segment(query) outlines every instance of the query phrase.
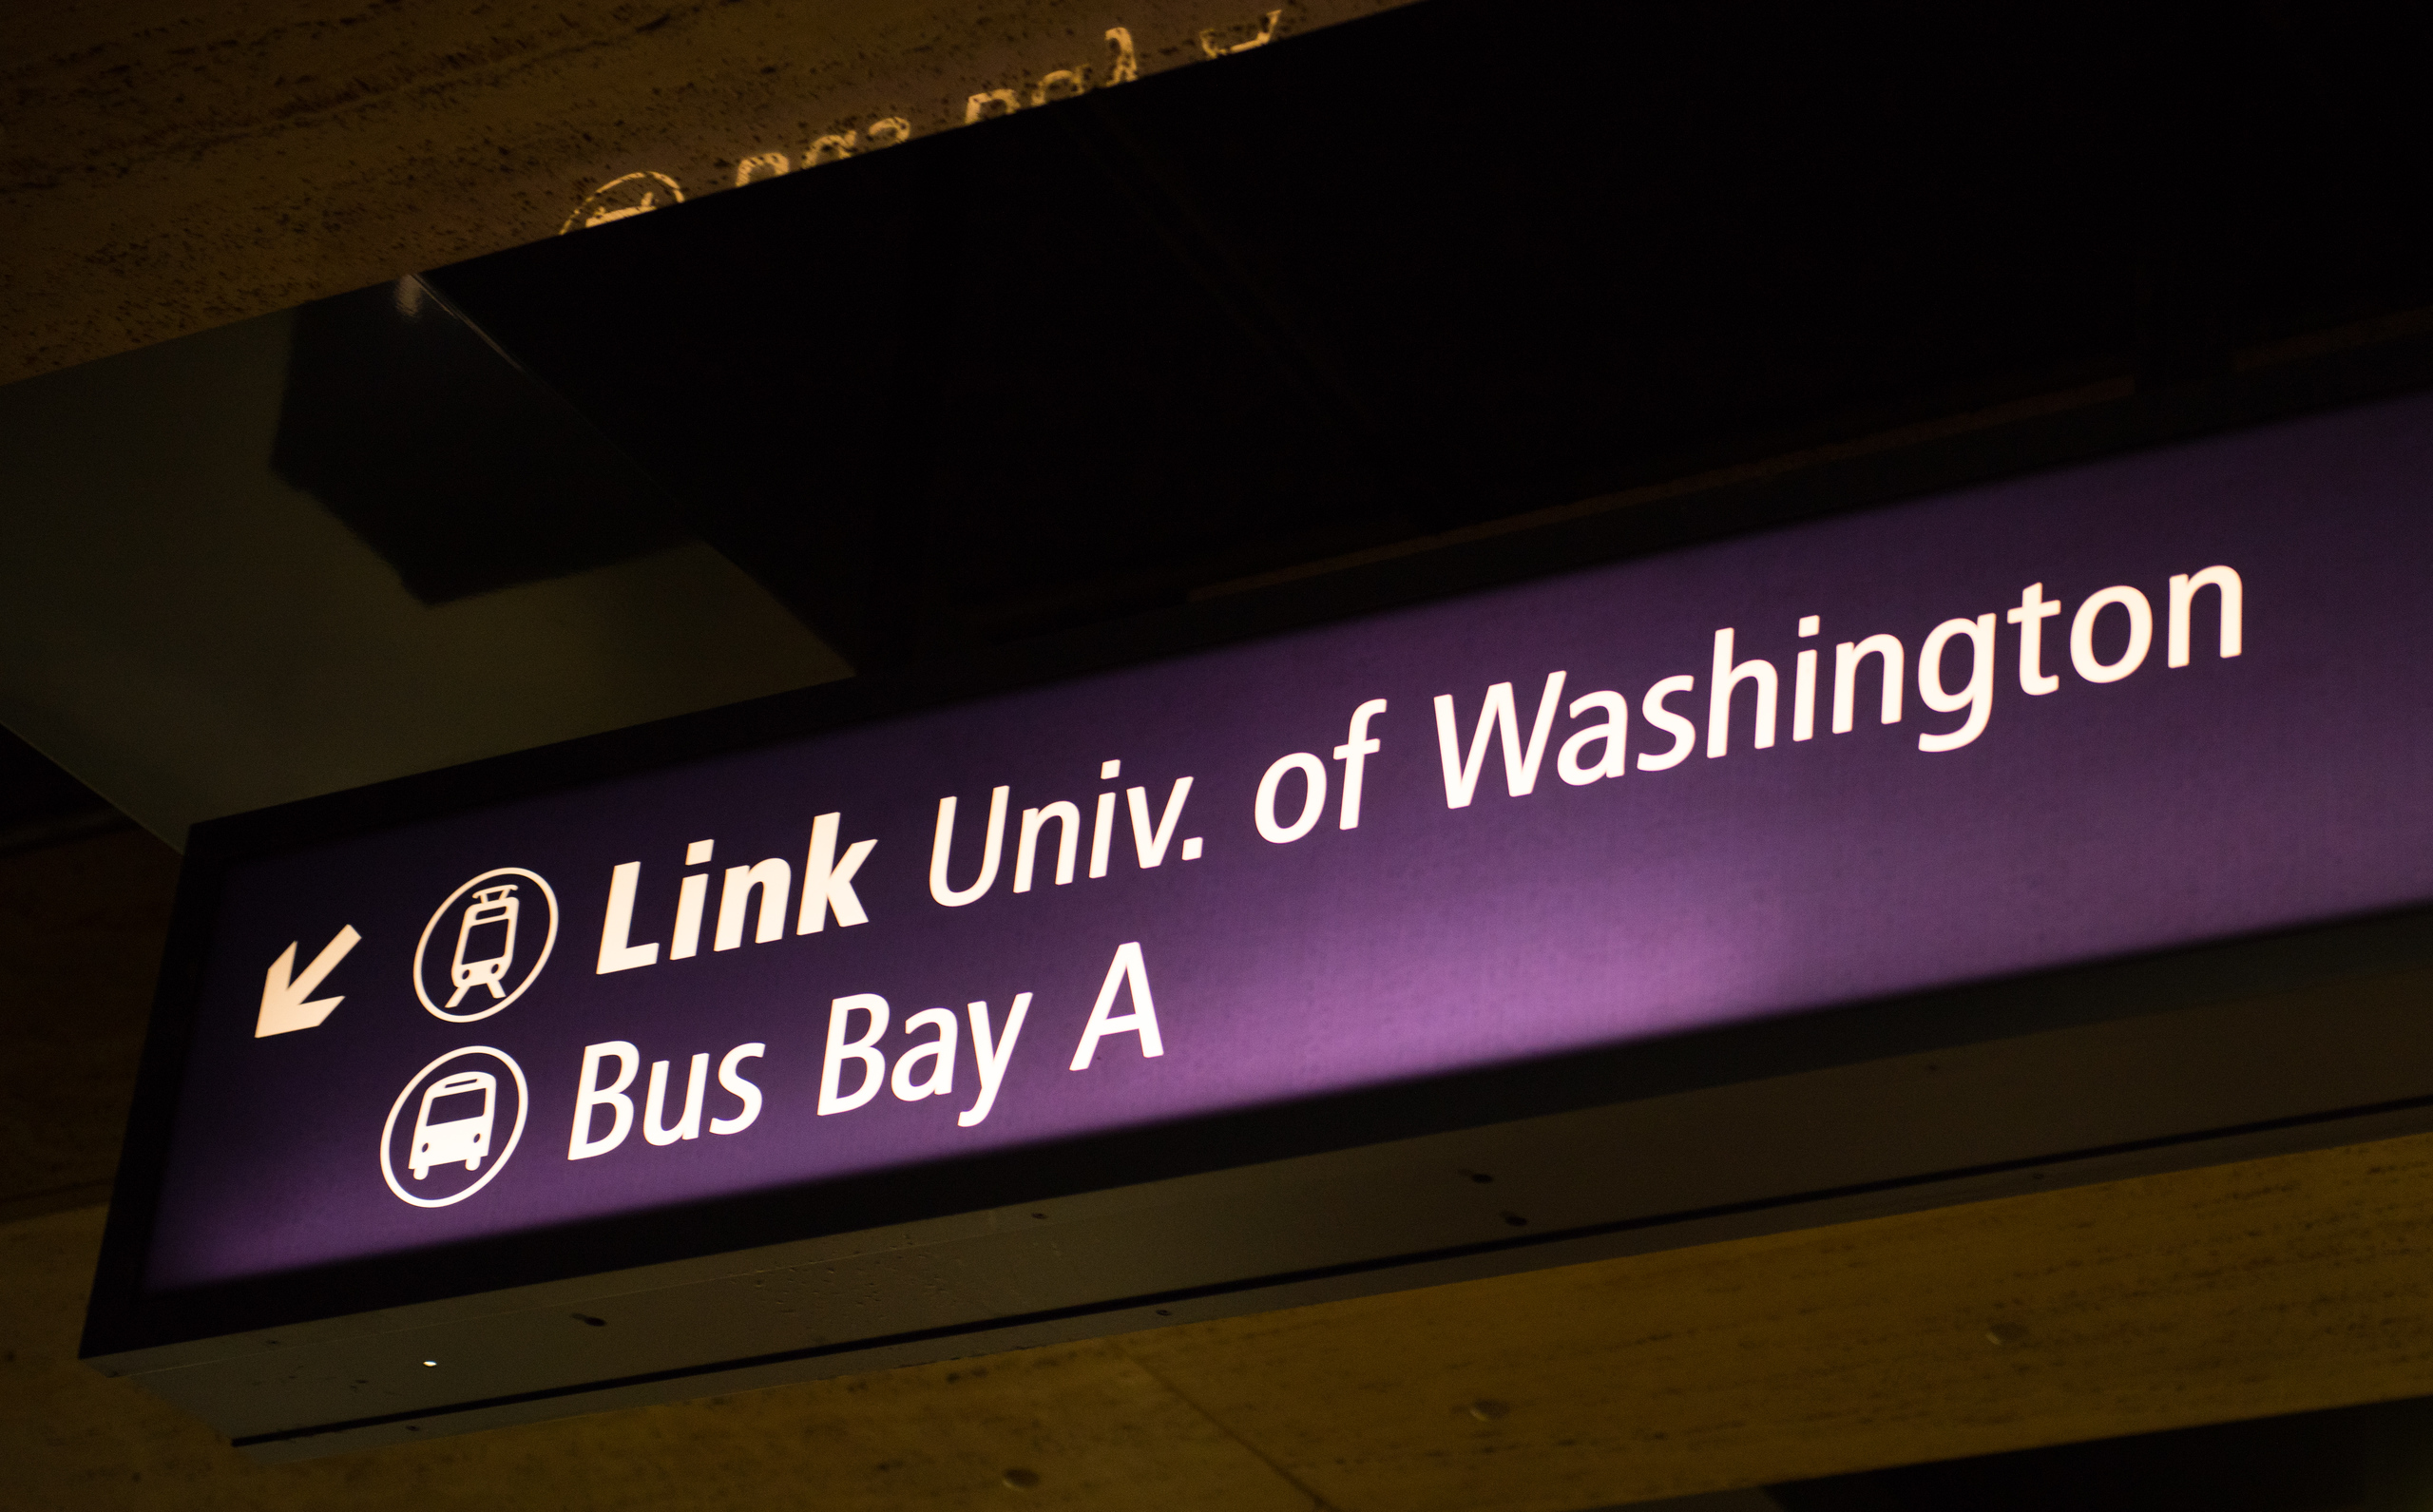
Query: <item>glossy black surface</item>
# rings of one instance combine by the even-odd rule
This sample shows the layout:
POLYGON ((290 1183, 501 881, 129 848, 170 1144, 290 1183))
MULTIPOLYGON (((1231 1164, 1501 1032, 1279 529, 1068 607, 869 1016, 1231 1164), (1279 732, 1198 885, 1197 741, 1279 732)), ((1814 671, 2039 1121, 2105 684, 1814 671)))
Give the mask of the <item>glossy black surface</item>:
POLYGON ((309 493, 388 561, 413 596, 428 605, 630 559, 684 539, 684 530, 655 483, 559 398, 446 306, 420 279, 411 278, 307 305, 297 313, 271 468, 283 481, 309 493))

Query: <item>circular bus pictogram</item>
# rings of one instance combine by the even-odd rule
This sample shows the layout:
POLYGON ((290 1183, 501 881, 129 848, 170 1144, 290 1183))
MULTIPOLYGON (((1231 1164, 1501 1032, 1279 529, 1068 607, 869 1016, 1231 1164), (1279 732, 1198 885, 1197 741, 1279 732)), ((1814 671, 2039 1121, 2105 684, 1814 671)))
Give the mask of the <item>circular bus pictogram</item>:
POLYGON ((391 1107, 381 1134, 381 1170, 389 1188, 401 1200, 420 1208, 446 1207, 469 1198, 494 1179, 516 1151, 528 1111, 528 1088, 519 1064, 503 1050, 478 1044, 449 1052, 428 1063, 408 1081, 391 1107))

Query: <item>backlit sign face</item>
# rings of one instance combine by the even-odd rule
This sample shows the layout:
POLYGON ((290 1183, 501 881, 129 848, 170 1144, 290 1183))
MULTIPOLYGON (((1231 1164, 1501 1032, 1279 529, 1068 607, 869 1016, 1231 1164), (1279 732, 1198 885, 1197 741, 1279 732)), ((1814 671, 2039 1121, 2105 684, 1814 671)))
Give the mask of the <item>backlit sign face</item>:
POLYGON ((1125 1131, 1148 1141, 1175 1121, 2412 904, 2433 898, 2433 771, 2424 589, 2433 544, 2433 403, 2412 400, 1623 564, 899 718, 235 863, 220 891, 145 1275, 155 1293, 1125 1131))

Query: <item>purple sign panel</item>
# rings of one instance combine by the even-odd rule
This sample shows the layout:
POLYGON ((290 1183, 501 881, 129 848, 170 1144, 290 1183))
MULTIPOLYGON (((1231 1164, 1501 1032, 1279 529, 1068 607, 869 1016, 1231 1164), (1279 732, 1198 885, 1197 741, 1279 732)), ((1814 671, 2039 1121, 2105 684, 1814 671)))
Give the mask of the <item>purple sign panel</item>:
POLYGON ((1306 1098, 2433 900, 2433 402, 2417 399, 1656 557, 925 713, 283 853, 232 869, 216 921, 148 1269, 151 1289, 207 1284, 1306 1098))

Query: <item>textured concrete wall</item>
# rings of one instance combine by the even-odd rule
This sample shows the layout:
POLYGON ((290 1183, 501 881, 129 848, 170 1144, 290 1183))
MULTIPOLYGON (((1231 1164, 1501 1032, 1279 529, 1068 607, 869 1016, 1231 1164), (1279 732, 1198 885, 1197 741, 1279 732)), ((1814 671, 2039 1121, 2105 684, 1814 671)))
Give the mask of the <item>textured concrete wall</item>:
POLYGON ((86 1209, 0 1226, 0 1505, 92 1509, 521 1507, 701 1509, 804 1504, 837 1509, 1038 1507, 1226 1512, 1563 1512, 1805 1477, 2418 1394, 2433 1386, 2433 1138, 2418 1138, 967 1361, 540 1425, 302 1464, 255 1465, 128 1381, 103 1379, 71 1360, 101 1215, 86 1209))
POLYGON ((175 887, 178 856, 148 834, 130 830, 0 857, 0 1221, 105 1201, 114 1174, 175 887))
POLYGON ((1186 65, 1401 3, 1389 0, 92 0, 0 7, 0 383, 556 234, 565 226, 698 195, 897 141, 1186 65))

